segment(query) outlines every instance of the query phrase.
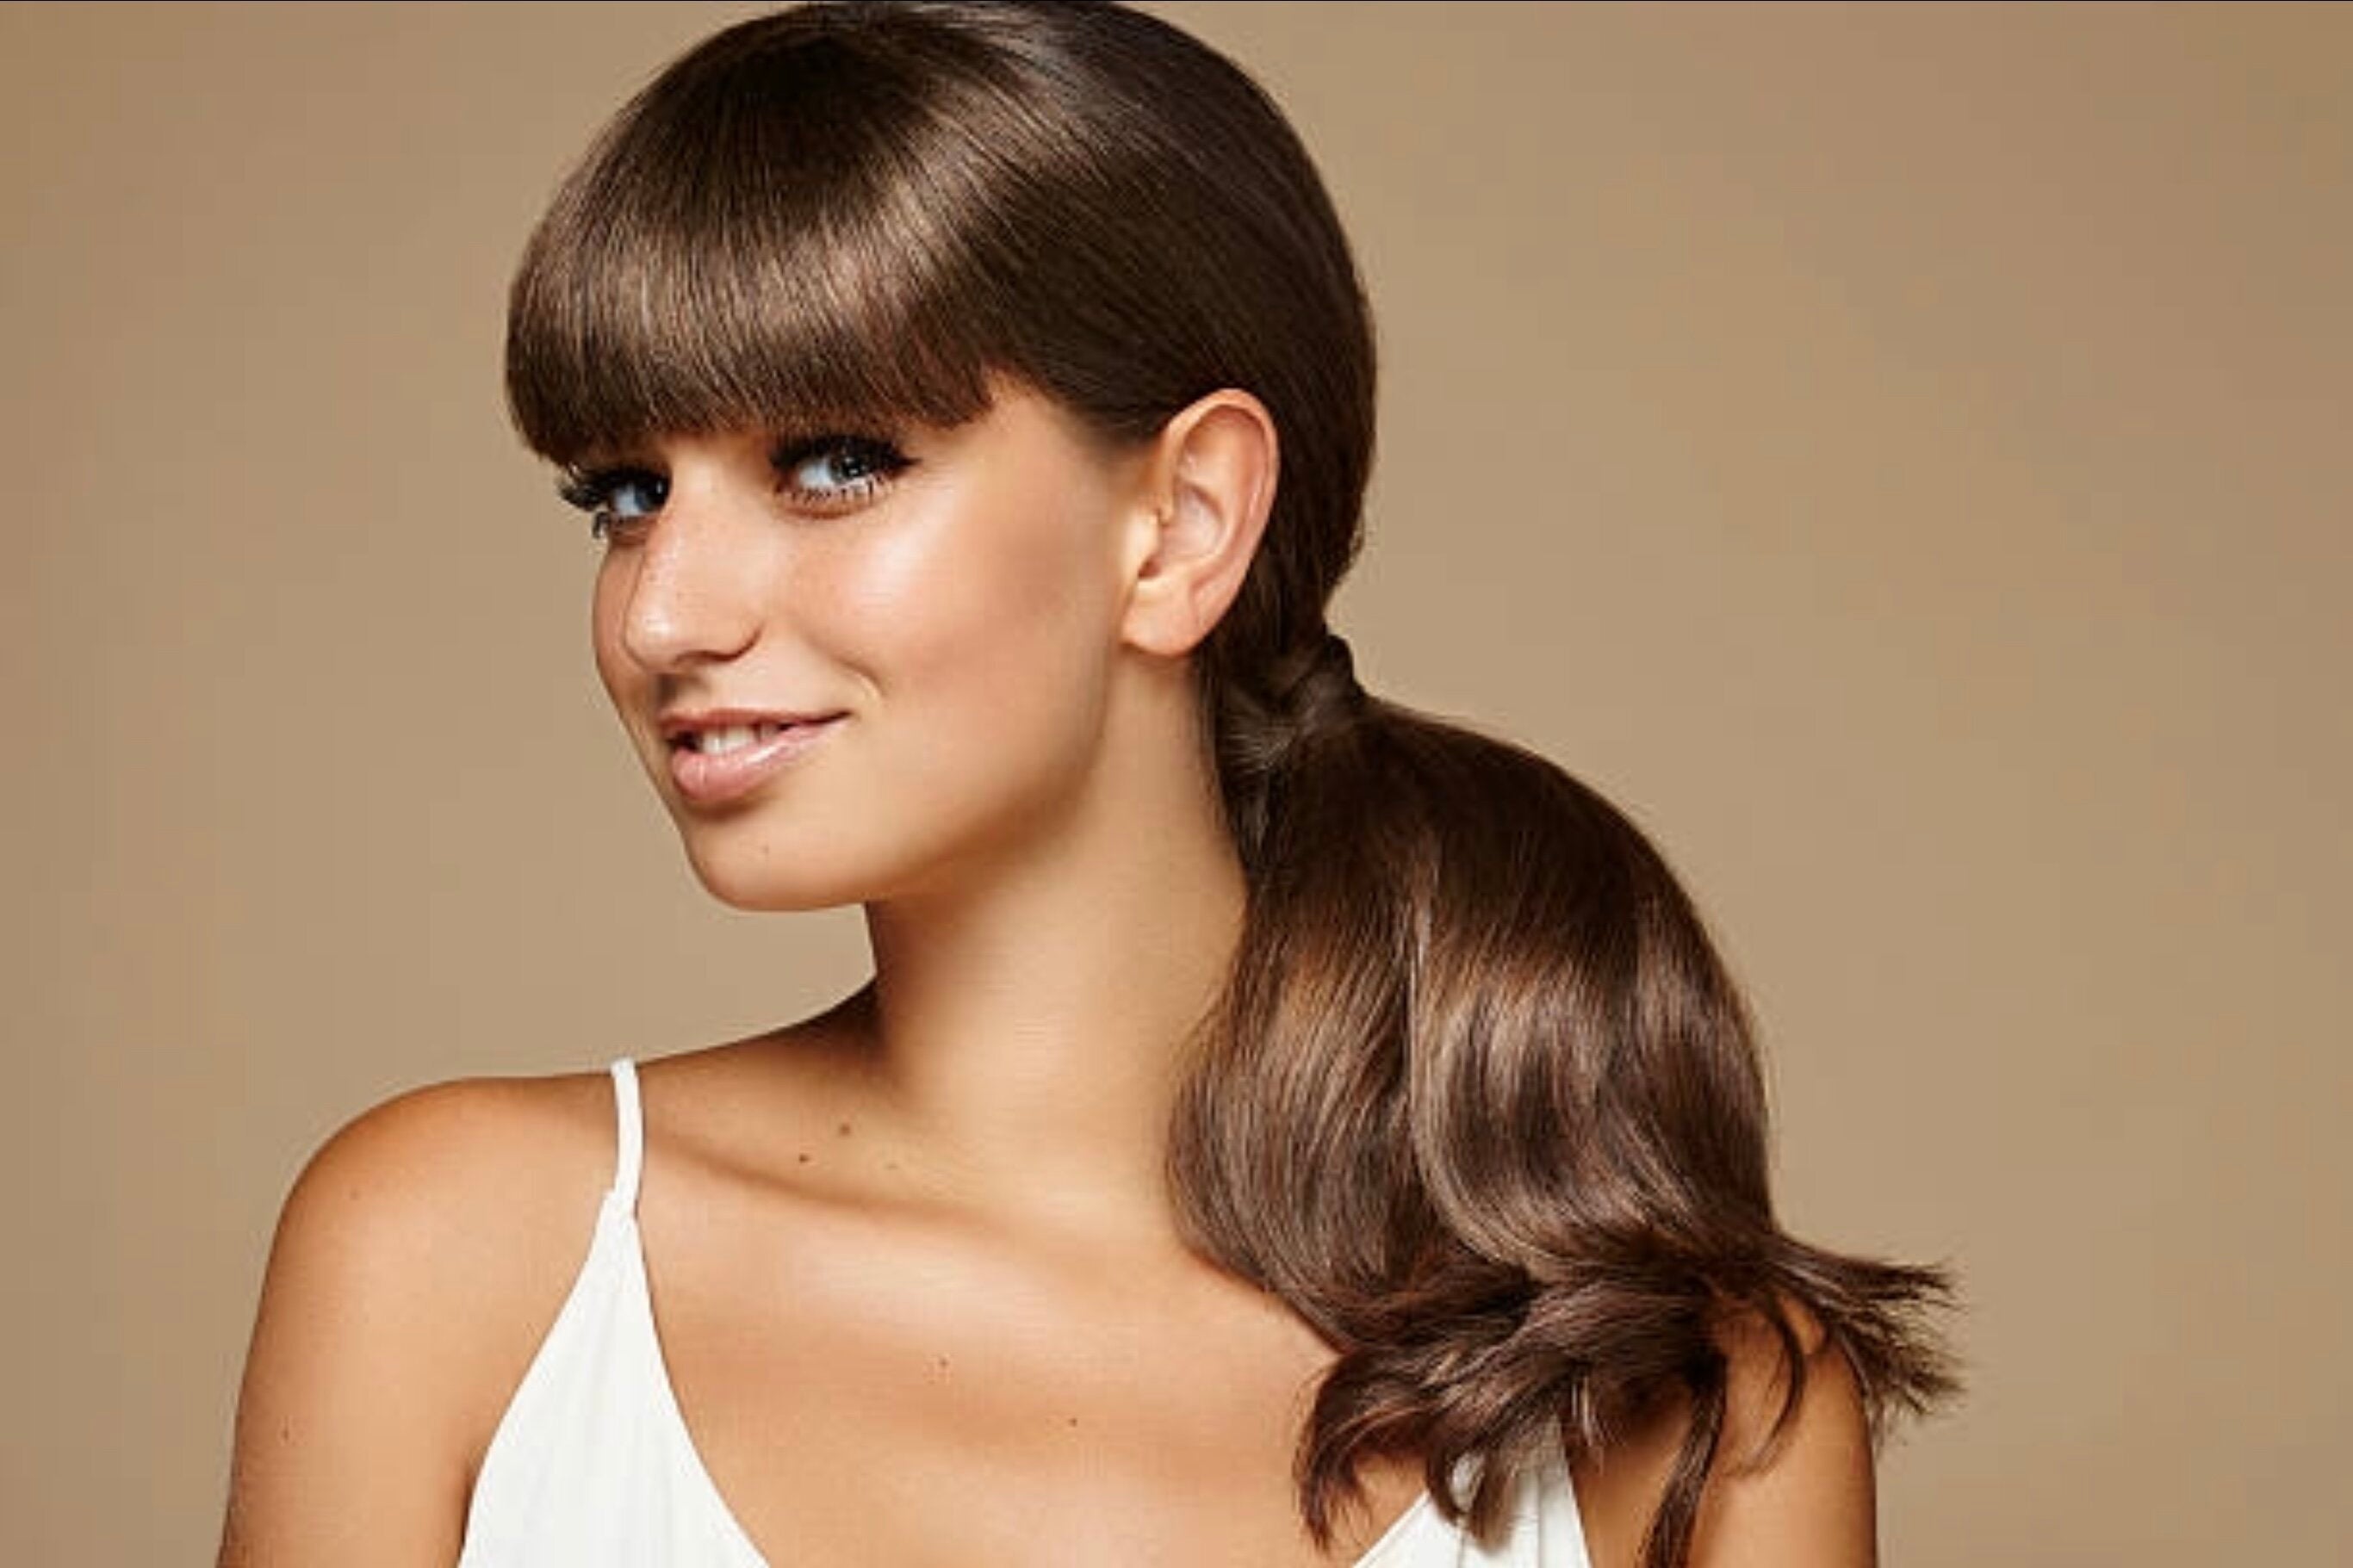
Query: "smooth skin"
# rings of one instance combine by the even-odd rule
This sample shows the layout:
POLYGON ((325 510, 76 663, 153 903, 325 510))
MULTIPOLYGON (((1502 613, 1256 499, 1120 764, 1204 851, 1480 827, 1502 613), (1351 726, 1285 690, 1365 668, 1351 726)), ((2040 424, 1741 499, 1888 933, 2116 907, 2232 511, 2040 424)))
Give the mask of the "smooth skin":
MULTIPOLYGON (((1370 1469, 1366 1505, 1322 1552, 1297 1524, 1289 1472, 1293 1436, 1327 1351, 1282 1303, 1207 1265, 1180 1243, 1161 1173, 1180 1039, 1210 1001, 1240 931, 1243 875, 1219 818, 1185 660, 1230 604, 1261 535, 1278 470, 1272 422, 1247 394, 1210 394, 1141 447, 1107 450, 1044 398, 1003 383, 988 414, 957 429, 888 433, 906 465, 881 471, 866 448, 743 433, 674 437, 612 458, 659 481, 617 489, 591 616, 597 670, 701 879, 719 899, 750 910, 863 906, 875 977, 827 1012, 770 1034, 644 1065, 648 1149, 639 1214, 667 1364, 701 1455, 739 1521, 776 1564, 1348 1565, 1419 1495, 1413 1466, 1370 1469), (744 801, 698 808, 671 783, 661 717, 683 706, 846 713, 812 750, 744 801)), ((613 1161, 611 1092, 600 1073, 447 1084, 387 1101, 338 1131, 302 1171, 279 1222, 239 1405, 222 1568, 445 1568, 457 1560, 471 1481, 500 1415, 579 1267, 613 1161)), ((1795 1425, 1762 1470, 1711 1481, 1692 1568, 1861 1568, 1874 1562, 1871 1454, 1855 1383, 1839 1354, 1819 1352, 1795 1425)), ((1672 1409, 1576 1479, 1595 1568, 1631 1568, 1683 1422, 1672 1409)), ((1733 1337, 1732 1452, 1750 1449, 1778 1403, 1765 1336, 1733 1337)))

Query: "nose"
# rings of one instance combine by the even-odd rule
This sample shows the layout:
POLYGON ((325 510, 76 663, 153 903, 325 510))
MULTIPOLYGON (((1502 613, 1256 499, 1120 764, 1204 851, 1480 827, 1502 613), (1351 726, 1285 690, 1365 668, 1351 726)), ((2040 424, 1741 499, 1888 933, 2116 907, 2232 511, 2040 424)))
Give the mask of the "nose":
POLYGON ((675 465, 661 509, 633 550, 619 628, 623 646, 633 659, 649 671, 670 672, 700 663, 723 661, 744 652, 759 637, 758 586, 762 574, 755 518, 724 479, 691 465, 675 465))

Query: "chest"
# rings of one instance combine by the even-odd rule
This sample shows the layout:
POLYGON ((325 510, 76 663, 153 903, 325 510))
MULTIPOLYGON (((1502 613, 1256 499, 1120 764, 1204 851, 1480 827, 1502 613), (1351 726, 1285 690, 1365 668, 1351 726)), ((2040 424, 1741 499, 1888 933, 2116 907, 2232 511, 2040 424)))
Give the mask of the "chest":
MULTIPOLYGON (((1264 1435, 1269 1401, 1246 1363, 1172 1364, 1207 1393, 1151 1374, 1125 1378, 1101 1358, 1054 1360, 1028 1396, 1016 1385, 1039 1369, 1018 1352, 981 1365, 971 1400, 909 1381, 957 1368, 872 1357, 892 1337, 829 1343, 720 1316, 744 1342, 728 1355, 729 1332, 686 1332, 666 1344, 632 1218, 608 1203, 586 1264, 489 1440, 469 1500, 462 1568, 786 1568, 804 1563, 878 1562, 911 1568, 994 1560, 1090 1565, 1245 1563, 1274 1568, 1590 1568, 1567 1471, 1525 1478, 1502 1543, 1490 1551, 1472 1544, 1423 1500, 1409 1469, 1371 1473, 1365 1511, 1328 1551, 1315 1552, 1294 1523, 1287 1484, 1288 1438, 1264 1435), (1088 1425, 1084 1397, 1166 1388, 1162 1402, 1088 1425), (1231 1420, 1223 1449, 1203 1413, 1231 1420), (671 1378, 672 1359, 690 1370, 683 1387, 671 1378)), ((957 1329, 986 1352, 985 1314, 963 1313, 957 1329)), ((697 1317, 695 1290, 670 1292, 682 1319, 697 1317)))
POLYGON ((1293 1446, 1325 1353, 1285 1311, 1219 1276, 1059 1269, 1009 1249, 955 1238, 874 1238, 839 1233, 802 1237, 768 1257, 691 1246, 651 1247, 649 1331, 683 1431, 715 1495, 769 1561, 932 1563, 1039 1560, 1042 1542, 1056 1563, 1120 1564, 1243 1563, 1269 1565, 1351 1564, 1420 1494, 1419 1473, 1402 1467, 1368 1475, 1367 1505, 1327 1550, 1317 1550, 1299 1523, 1291 1477, 1293 1446))

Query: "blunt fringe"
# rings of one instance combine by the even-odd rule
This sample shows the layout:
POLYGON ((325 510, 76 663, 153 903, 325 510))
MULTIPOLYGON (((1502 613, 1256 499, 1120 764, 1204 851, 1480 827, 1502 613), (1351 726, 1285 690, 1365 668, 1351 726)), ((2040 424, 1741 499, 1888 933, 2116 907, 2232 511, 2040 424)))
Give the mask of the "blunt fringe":
POLYGON ((1551 762, 1468 725, 1364 693, 1332 670, 1324 610, 1362 545, 1361 500, 1373 458, 1375 357, 1369 310, 1342 228, 1310 158, 1276 107, 1240 68, 1165 22, 1109 4, 812 4, 730 26, 672 63, 618 113, 557 194, 528 245, 510 295, 506 389, 516 426, 535 451, 565 465, 660 434, 844 424, 955 426, 986 410, 995 376, 1044 391, 1111 442, 1145 440, 1199 395, 1230 385, 1267 404, 1282 447, 1274 510, 1240 594, 1193 658, 1205 731, 1250 892, 1240 953, 1199 1035, 1171 1135, 1170 1184, 1197 1246, 1223 1266, 1278 1294, 1335 1349, 1296 1450, 1300 1510, 1312 1535, 1328 1542, 1370 1458, 1416 1457, 1442 1512, 1492 1537, 1514 1479, 1546 1451, 1598 1456, 1671 1397, 1691 1412, 1676 1466, 1641 1550, 1642 1568, 1683 1568, 1708 1476, 1767 1458, 1802 1395, 1809 1353, 1842 1353, 1862 1386, 1874 1436, 1960 1392, 1958 1366, 1936 1321, 1957 1296, 1948 1269, 1836 1255, 1785 1234, 1768 1195, 1767 1097, 1751 1020, 1697 913, 1662 858, 1619 810, 1551 762), (1761 1322, 1780 1349, 1782 1406, 1757 1454, 1725 1455, 1725 1330, 1761 1322))

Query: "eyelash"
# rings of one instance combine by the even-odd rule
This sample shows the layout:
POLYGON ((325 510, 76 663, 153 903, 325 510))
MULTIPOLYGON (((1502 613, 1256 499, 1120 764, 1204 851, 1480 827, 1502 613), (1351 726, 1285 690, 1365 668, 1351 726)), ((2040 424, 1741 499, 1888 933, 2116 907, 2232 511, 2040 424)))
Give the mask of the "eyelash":
POLYGON ((567 469, 558 481, 557 493, 565 503, 587 514, 592 540, 604 541, 626 522, 637 521, 637 516, 624 519, 615 510, 620 494, 635 487, 646 487, 654 492, 649 511, 658 510, 667 495, 667 479, 649 470, 621 466, 591 469, 567 469))
MULTIPOLYGON (((777 477, 777 493, 797 510, 820 515, 839 515, 863 506, 913 462, 888 439, 842 432, 782 440, 771 451, 770 463, 777 477), (822 459, 837 468, 853 469, 829 487, 796 484, 794 475, 822 459)), ((667 500, 668 477, 649 468, 623 464, 594 468, 566 468, 556 486, 563 501, 588 515, 591 538, 607 542, 617 531, 654 516, 667 500), (624 515, 617 510, 624 497, 634 489, 650 493, 639 500, 640 510, 624 515)))
POLYGON ((892 441, 879 437, 837 433, 780 443, 771 455, 771 463, 783 481, 779 489, 801 505, 816 510, 848 510, 871 499, 913 463, 892 441), (847 459, 857 469, 830 489, 821 490, 789 484, 790 475, 820 458, 847 459))

